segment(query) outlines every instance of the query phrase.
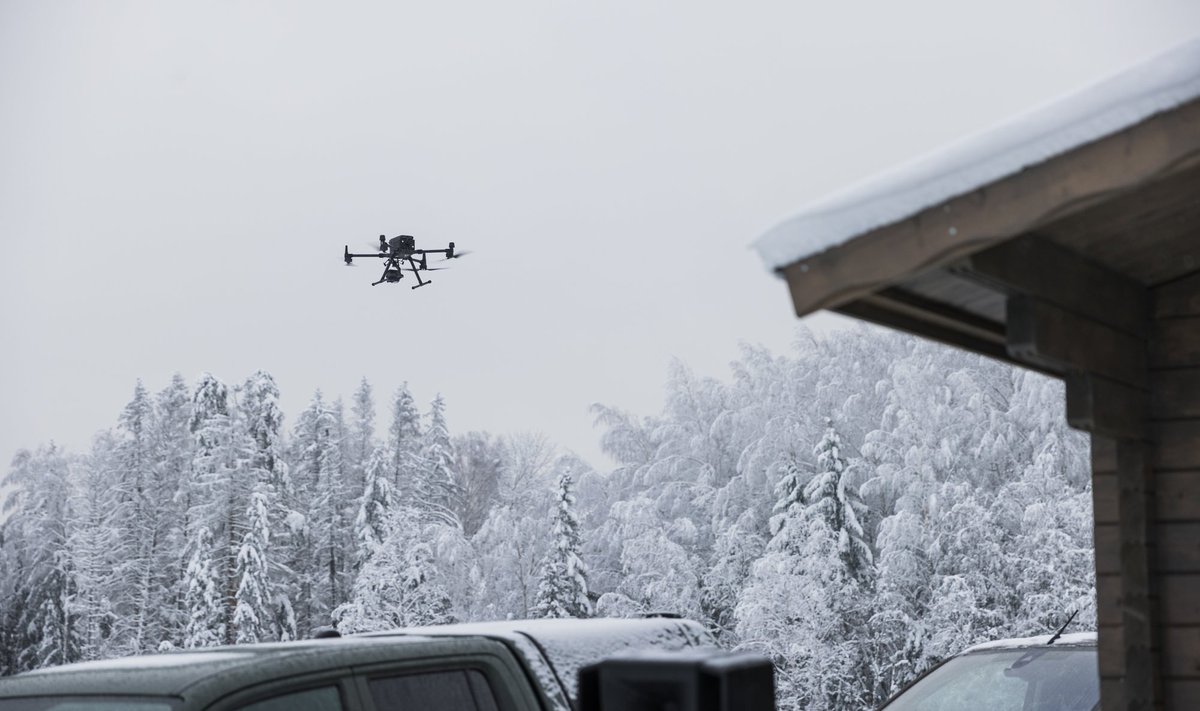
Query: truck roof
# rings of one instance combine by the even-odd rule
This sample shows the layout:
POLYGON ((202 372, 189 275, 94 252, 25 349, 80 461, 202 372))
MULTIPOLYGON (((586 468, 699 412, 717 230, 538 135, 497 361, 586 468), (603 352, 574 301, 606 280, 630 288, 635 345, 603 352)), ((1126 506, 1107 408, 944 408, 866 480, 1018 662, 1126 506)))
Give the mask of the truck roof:
POLYGON ((327 670, 387 662, 487 652, 515 654, 556 708, 563 691, 575 701, 578 668, 625 649, 652 649, 672 650, 713 644, 705 629, 689 620, 656 618, 650 619, 528 620, 462 624, 403 629, 323 639, 218 647, 77 663, 33 671, 0 680, 0 698, 100 694, 171 696, 190 700, 218 698, 226 693, 262 681, 327 670))
POLYGON ((197 694, 204 695, 212 681, 219 680, 222 687, 237 688, 263 680, 311 672, 392 660, 452 654, 468 645, 462 640, 413 636, 385 639, 352 637, 219 647, 83 662, 35 670, 0 680, 0 697, 87 694, 145 695, 187 697, 197 694))

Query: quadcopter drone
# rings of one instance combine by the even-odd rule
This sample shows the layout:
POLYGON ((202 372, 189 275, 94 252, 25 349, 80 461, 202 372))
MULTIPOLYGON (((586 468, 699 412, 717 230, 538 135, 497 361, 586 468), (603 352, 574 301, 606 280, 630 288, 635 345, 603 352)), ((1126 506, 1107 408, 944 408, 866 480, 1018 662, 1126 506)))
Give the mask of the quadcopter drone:
POLYGON ((411 271, 419 282, 411 288, 415 289, 431 283, 431 280, 422 280, 420 272, 445 269, 445 267, 428 267, 427 254, 443 254, 445 259, 455 259, 465 255, 469 252, 455 252, 455 243, 451 241, 446 249, 416 249, 415 238, 408 235, 401 235, 388 239, 383 235, 379 235, 378 253, 351 254, 347 245, 344 252, 344 261, 347 266, 354 266, 352 259, 356 257, 385 259, 384 270, 380 279, 372 283, 372 287, 381 283, 395 283, 402 279, 404 270, 411 271))

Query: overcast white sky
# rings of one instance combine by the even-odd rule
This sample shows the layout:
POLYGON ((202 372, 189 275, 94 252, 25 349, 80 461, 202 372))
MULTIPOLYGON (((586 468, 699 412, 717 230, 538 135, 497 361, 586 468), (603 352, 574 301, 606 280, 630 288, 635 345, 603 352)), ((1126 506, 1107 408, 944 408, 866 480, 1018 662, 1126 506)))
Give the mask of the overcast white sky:
POLYGON ((538 430, 600 464, 587 406, 596 400, 646 413, 658 411, 667 361, 676 355, 703 373, 724 376, 741 340, 786 349, 795 323, 783 284, 765 273, 747 244, 812 199, 1091 82, 1200 33, 1200 4, 1191 0, 748 2, 91 2, 0 1, 0 458, 51 439, 83 450, 95 431, 113 424, 139 376, 156 391, 178 370, 191 381, 206 369, 233 384, 260 367, 276 375, 291 419, 317 389, 348 396, 364 374, 375 385, 382 411, 394 388, 406 379, 423 405, 439 390, 446 395, 451 429, 538 430), (371 287, 376 267, 343 268, 342 244, 365 246, 380 234, 415 234, 421 247, 439 247, 451 240, 476 252, 417 292, 400 285, 371 287))

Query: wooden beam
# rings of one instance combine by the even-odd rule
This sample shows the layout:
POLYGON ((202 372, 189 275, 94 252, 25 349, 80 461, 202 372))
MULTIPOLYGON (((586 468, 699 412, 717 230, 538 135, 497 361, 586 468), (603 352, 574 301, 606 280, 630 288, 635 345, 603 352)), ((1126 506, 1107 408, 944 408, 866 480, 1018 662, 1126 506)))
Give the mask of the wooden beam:
POLYGON ((1130 128, 1082 146, 892 223, 858 235, 838 246, 796 262, 780 270, 788 282, 796 312, 802 316, 822 308, 835 308, 927 270, 948 264, 1016 236, 1036 231, 1039 227, 1121 193, 1190 168, 1200 160, 1200 100, 1196 100, 1154 116, 1130 128))
POLYGON ((1011 362, 1006 350, 1004 327, 1000 324, 962 310, 893 287, 833 309, 843 314, 938 341, 1011 362))
POLYGON ((1029 296, 1013 296, 1007 301, 1008 352, 1015 359, 1061 374, 1074 371, 1093 373, 1134 388, 1145 389, 1147 382, 1145 341, 1029 296))
POLYGON ((1153 575, 1151 553, 1154 537, 1152 525, 1152 472, 1147 444, 1137 441, 1121 440, 1118 445, 1119 524, 1120 554, 1122 652, 1125 671, 1125 709, 1152 709, 1155 704, 1159 670, 1152 650, 1157 650, 1157 615, 1152 597, 1153 575))
POLYGON ((1010 295, 1028 295, 1089 319, 1139 337, 1146 336, 1149 295, 1142 285, 1123 275, 1091 261, 1086 257, 1064 248, 1045 238, 1027 235, 969 256, 951 268, 954 273, 967 277, 1010 295))
POLYGON ((1070 426, 1085 431, 1117 438, 1142 440, 1147 436, 1146 422, 1148 393, 1093 374, 1078 372, 1069 372, 1065 378, 1067 421, 1070 426))

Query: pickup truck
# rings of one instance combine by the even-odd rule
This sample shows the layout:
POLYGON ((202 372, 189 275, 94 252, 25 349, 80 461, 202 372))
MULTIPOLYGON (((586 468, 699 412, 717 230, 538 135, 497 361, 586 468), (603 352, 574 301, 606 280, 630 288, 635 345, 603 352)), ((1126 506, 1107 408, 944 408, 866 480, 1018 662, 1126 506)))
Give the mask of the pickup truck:
POLYGON ((679 709, 774 708, 770 663, 753 656, 721 654, 700 624, 678 618, 541 620, 459 624, 290 642, 210 648, 78 663, 24 673, 0 681, 0 711, 403 711, 558 711, 641 708, 640 698, 657 709, 661 702, 673 702, 679 709), (644 688, 646 694, 629 696, 629 688, 644 688))

